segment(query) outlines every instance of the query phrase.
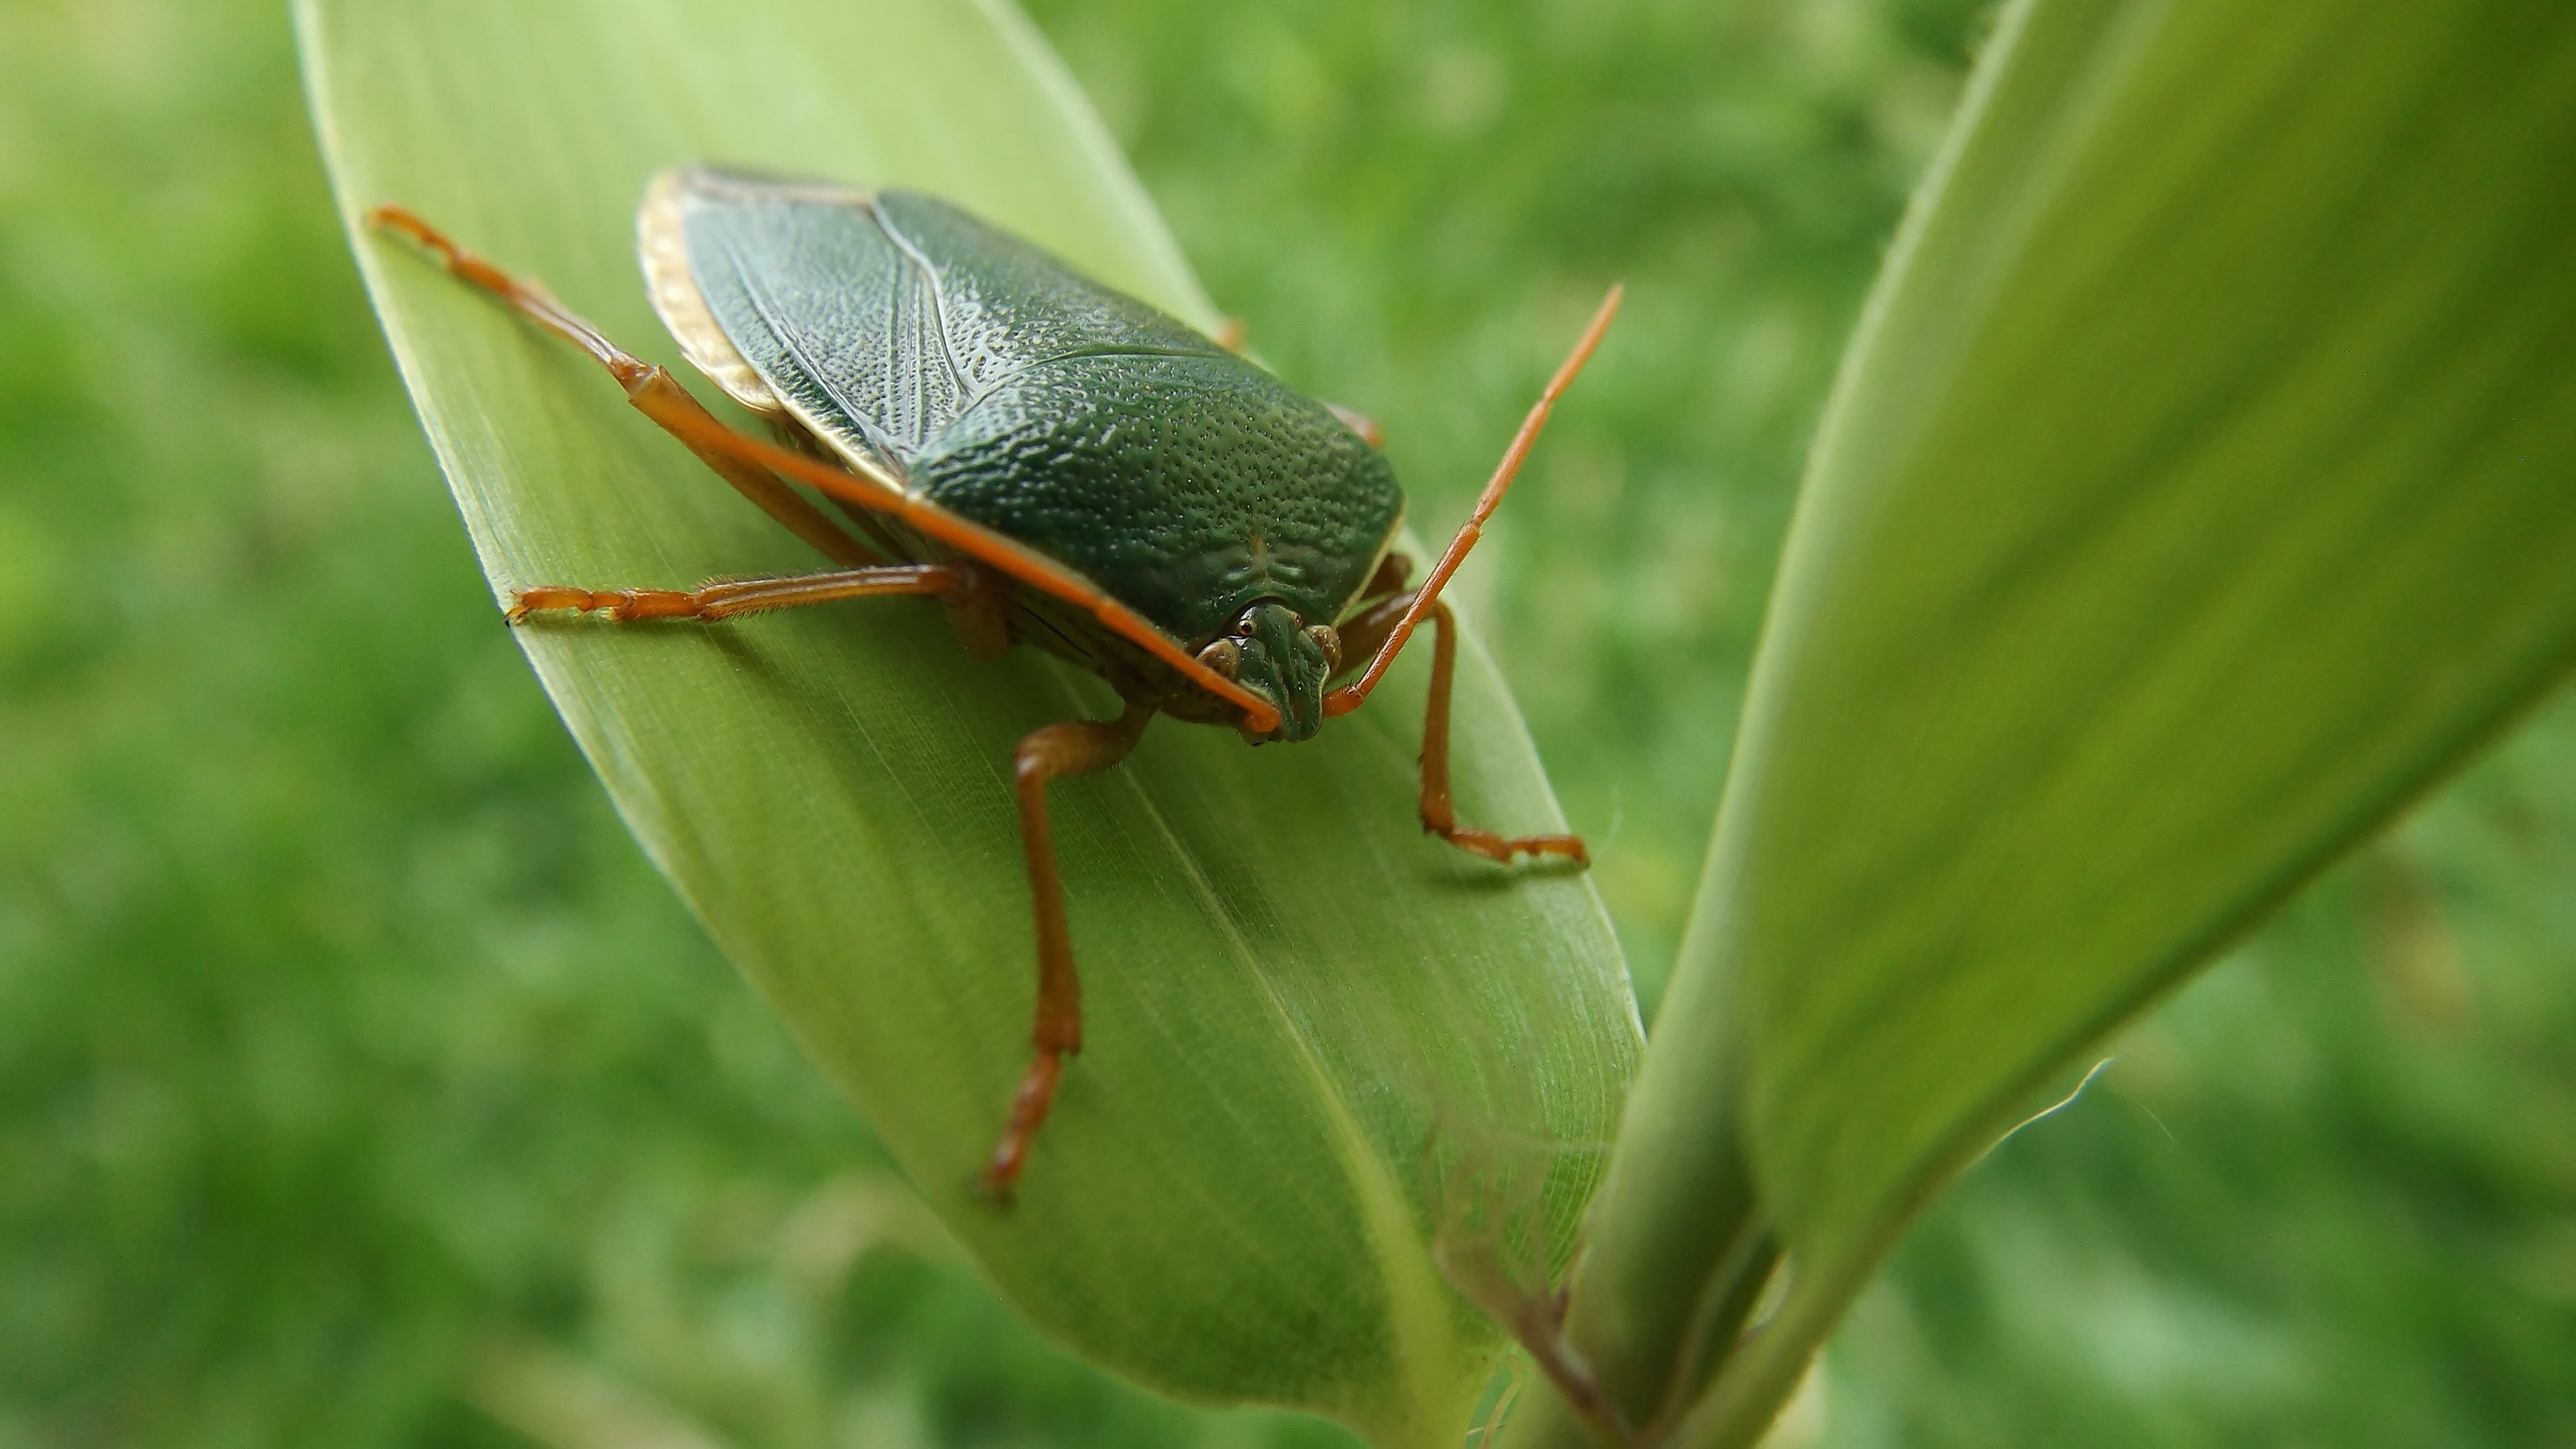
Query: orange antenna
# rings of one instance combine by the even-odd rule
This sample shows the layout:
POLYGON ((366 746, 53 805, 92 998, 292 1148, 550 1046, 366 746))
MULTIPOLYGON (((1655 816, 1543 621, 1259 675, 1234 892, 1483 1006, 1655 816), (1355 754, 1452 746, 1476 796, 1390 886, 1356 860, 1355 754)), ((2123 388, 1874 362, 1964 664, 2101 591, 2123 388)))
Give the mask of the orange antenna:
POLYGON ((1585 365, 1615 317, 1625 291, 1622 285, 1613 285, 1587 327, 1528 414, 1478 500, 1469 519, 1454 536, 1360 679, 1330 692, 1324 700, 1324 715, 1337 716, 1355 710, 1378 684, 1421 621, 1433 612, 1443 589, 1481 535, 1483 524, 1496 510, 1547 421, 1554 404, 1585 365))

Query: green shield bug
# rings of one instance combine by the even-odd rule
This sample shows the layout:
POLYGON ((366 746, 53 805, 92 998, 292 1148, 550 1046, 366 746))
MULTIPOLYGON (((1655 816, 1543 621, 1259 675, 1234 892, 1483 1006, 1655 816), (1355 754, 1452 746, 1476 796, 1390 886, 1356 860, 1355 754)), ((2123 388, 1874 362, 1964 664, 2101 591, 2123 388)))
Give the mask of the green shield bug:
POLYGON ((696 167, 655 177, 638 220, 640 251, 654 306, 693 366, 776 431, 778 443, 728 429, 664 370, 626 353, 542 289, 470 254, 407 209, 380 206, 368 220, 425 246, 447 269, 606 366, 639 410, 836 567, 815 573, 712 583, 692 591, 545 586, 519 590, 508 617, 552 610, 598 611, 615 620, 708 619, 864 597, 907 594, 941 602, 963 645, 980 658, 1030 643, 1100 674, 1125 702, 1117 720, 1054 723, 1025 737, 1015 753, 1015 787, 1033 899, 1038 982, 1032 1060, 980 1183, 1007 1199, 1051 1106, 1065 1057, 1081 1046, 1079 991, 1046 805, 1047 784, 1121 761, 1155 713, 1237 728, 1252 743, 1301 741, 1365 701, 1419 624, 1432 623, 1435 643, 1418 808, 1425 830, 1499 863, 1521 854, 1587 860, 1575 836, 1512 837, 1459 825, 1450 802, 1448 748, 1455 626, 1439 596, 1510 484, 1556 400, 1599 342, 1620 301, 1615 287, 1522 425, 1466 522, 1418 588, 1393 546, 1405 500, 1365 421, 1302 396, 1229 348, 936 198, 696 167), (836 520, 789 481, 837 505, 836 520))

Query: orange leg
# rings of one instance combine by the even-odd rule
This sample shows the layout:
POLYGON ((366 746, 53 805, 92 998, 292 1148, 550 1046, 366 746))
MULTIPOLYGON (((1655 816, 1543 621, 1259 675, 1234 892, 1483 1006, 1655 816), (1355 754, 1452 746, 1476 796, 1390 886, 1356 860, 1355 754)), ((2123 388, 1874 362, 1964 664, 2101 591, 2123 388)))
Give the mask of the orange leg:
POLYGON ((1032 1059, 994 1152, 978 1181, 985 1192, 1007 1203, 1036 1135, 1051 1109, 1064 1058, 1081 1047, 1080 1001, 1060 878, 1046 805, 1046 786, 1054 779, 1093 773, 1120 762, 1131 750, 1154 712, 1151 705, 1131 701, 1116 721, 1070 721, 1041 728, 1025 738, 1015 752, 1015 788, 1033 897, 1038 973, 1032 1059))
POLYGON ((1455 620, 1446 603, 1436 603, 1431 614, 1435 624, 1434 659, 1421 760, 1422 784, 1419 808, 1424 828, 1457 846, 1505 864, 1516 854, 1557 855, 1588 866, 1588 854, 1580 838, 1569 834, 1509 838, 1490 831, 1459 827, 1452 807, 1449 763, 1450 717, 1456 648, 1455 620))
MULTIPOLYGON (((1451 794, 1450 771, 1451 706, 1454 686, 1456 643, 1455 617, 1445 603, 1435 602, 1428 613, 1434 624, 1434 654, 1421 758, 1420 816, 1425 829, 1459 847, 1506 864, 1517 854, 1556 855, 1588 866, 1588 853, 1579 837, 1568 835, 1513 837, 1457 825, 1451 794)), ((1400 593, 1384 598, 1347 622, 1341 630, 1346 657, 1355 661, 1368 658, 1416 607, 1417 593, 1400 593)), ((1400 556, 1392 556, 1371 587, 1381 584, 1401 588, 1407 569, 1400 556)))
MULTIPOLYGON (((707 446, 673 423, 674 416, 695 416, 711 427, 722 427, 667 371, 624 352, 582 317, 569 311, 540 284, 511 275, 461 247, 417 215, 400 206, 381 206, 367 213, 368 223, 404 234, 433 253, 449 273, 500 300, 542 328, 574 344, 604 366, 625 389, 632 404, 684 444, 711 469, 771 517, 833 561, 853 568, 882 563, 883 559, 761 466, 707 446)), ((564 604, 539 607, 587 607, 564 604)))
MULTIPOLYGON (((432 251, 452 274, 496 297, 531 321, 587 352, 621 383, 633 405, 783 525, 836 561, 856 568, 884 561, 779 480, 792 477, 844 505, 897 520, 911 529, 1009 577, 1089 610, 1103 625, 1158 658, 1196 685, 1244 711, 1243 728, 1259 737, 1278 728, 1277 706, 1195 657, 1136 611, 1062 563, 906 490, 899 475, 877 464, 828 462, 736 433, 719 421, 664 371, 624 352, 532 281, 516 278, 462 249, 415 214, 398 206, 380 206, 367 214, 368 223, 400 232, 432 251)), ((980 653, 993 645, 991 628, 961 620, 961 638, 980 653)))
POLYGON ((968 587, 964 570, 951 564, 869 567, 812 574, 715 582, 693 591, 642 589, 608 591, 566 587, 539 587, 519 591, 507 615, 514 624, 534 612, 555 610, 600 611, 619 621, 681 618, 715 620, 737 615, 865 597, 900 596, 959 597, 968 587))

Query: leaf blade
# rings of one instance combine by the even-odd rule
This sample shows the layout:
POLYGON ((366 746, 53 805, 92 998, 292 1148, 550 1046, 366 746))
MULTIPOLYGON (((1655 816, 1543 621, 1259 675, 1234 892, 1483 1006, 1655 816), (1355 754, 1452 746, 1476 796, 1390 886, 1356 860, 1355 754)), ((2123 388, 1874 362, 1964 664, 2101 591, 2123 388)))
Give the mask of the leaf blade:
POLYGON ((2502 4, 2376 16, 2364 26, 2333 5, 2033 0, 2010 7, 1950 142, 1881 279, 1818 439, 1763 642, 1702 895, 1604 1193, 1573 1321, 1609 1366, 1661 1391, 1671 1346, 1656 1339, 1701 1281, 1639 1318, 1618 1300, 1664 1247, 1687 1248, 1691 1187, 1745 1163, 1755 1188, 1733 1209, 1783 1235, 1794 1269, 1788 1301, 1681 1431, 1681 1443, 1749 1443, 1911 1212, 2017 1119, 2056 1072, 2512 720, 2576 659, 2576 456, 2562 425, 2576 403, 2576 288, 2556 254, 2574 215, 2564 195, 2520 183, 2576 163, 2576 32, 2554 11, 2502 4), (1628 1153, 1629 1137, 1684 1146, 1661 1162, 1628 1153))
POLYGON ((2322 8, 2129 5, 2087 36, 2103 94, 2067 98, 2105 112, 2013 261, 2013 295, 1984 316, 1937 301, 1993 250, 1990 230, 1933 231, 1899 292, 1885 347, 1909 326, 1957 338, 1958 381, 1945 393, 1865 359, 1846 403, 1852 416, 1925 408, 1911 439, 1876 453, 1824 442, 1745 759, 1748 792, 1720 831, 1747 922, 1756 1157, 1783 1218, 1815 1235, 1903 1196, 1882 1149, 1828 1120, 1853 1104, 1825 1087, 1835 1057, 1922 1068, 1870 1086, 1927 1124, 1894 1155, 1914 1161, 1944 1134, 1968 1151, 2076 1051, 2238 931, 2537 697, 2576 652, 2576 520, 2559 482, 2576 455, 2551 424, 2575 398, 2576 295, 2548 243, 2576 208, 2516 206, 2470 158, 2484 137, 2516 133, 2524 100, 2547 126, 2518 136, 2535 166, 2576 155, 2576 111, 2554 102, 2576 35, 2558 26, 2556 55, 2510 24, 2431 15, 2358 36, 2322 8), (2416 108, 2472 76, 2488 80, 2492 112, 2444 137, 2402 134, 2416 108), (2175 100, 2245 49, 2277 57, 2177 138, 2175 100), (2013 1018, 2050 1023, 2005 1074, 1962 1067, 2016 1033, 2013 1018), (2416 213, 2440 202, 2451 234, 2428 239, 2416 213), (1930 1047, 1945 1024, 1973 1042, 1930 1047), (1895 985, 1933 1022, 1886 999, 1895 985))
MULTIPOLYGON (((1107 711, 1104 690, 1024 651, 992 668, 966 662, 927 609, 772 615, 745 629, 529 627, 518 638, 640 840, 1010 1296, 1083 1351, 1177 1393, 1287 1403, 1337 1415, 1392 1443, 1446 1436, 1469 1409, 1493 1336, 1438 1279, 1427 1241, 1455 1208, 1425 1164, 1447 1117, 1553 1141, 1598 1142, 1637 1049, 1633 1008, 1599 902, 1580 878, 1488 872, 1423 839, 1408 816, 1420 679, 1309 747, 1251 753, 1222 733, 1158 724, 1128 766, 1054 792, 1090 1028, 1016 1212, 1000 1216, 965 1192, 1024 1062, 1030 947, 1006 761, 1019 736, 1054 719, 1107 711)), ((1053 247, 1093 273, 1205 325, 1214 314, 1103 134, 1023 22, 998 5, 785 6, 738 16, 709 5, 516 7, 468 3, 401 18, 318 0, 299 11, 316 111, 346 213, 398 199, 554 290, 639 354, 673 361, 635 281, 628 227, 647 174, 709 157, 872 184, 923 183, 1053 247), (854 88, 835 68, 854 55, 900 57, 854 88)), ((596 372, 398 249, 360 236, 359 259, 495 590, 559 581, 657 585, 813 562, 628 410, 596 372)), ((1471 647, 1460 679, 1461 796, 1496 818, 1545 827, 1556 812, 1492 666, 1471 647)), ((1578 1151, 1533 1159, 1545 1243, 1561 1258, 1597 1163, 1578 1151)))

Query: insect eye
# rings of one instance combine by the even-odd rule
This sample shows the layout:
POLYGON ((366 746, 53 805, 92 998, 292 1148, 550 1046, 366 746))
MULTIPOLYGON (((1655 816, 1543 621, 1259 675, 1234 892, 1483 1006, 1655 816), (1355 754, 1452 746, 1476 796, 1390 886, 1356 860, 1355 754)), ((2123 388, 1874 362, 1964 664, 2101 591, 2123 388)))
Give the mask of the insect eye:
POLYGON ((1197 655, 1199 662, 1230 681, 1238 677, 1241 649, 1233 638, 1219 638, 1203 648, 1197 655))
POLYGON ((1339 670, 1342 658, 1341 642, 1337 631, 1329 625, 1315 625, 1305 631, 1318 642, 1326 659, 1328 675, 1339 670))
POLYGON ((1239 638, 1251 638, 1254 632, 1254 623, 1252 611, 1247 610, 1237 621, 1233 629, 1234 635, 1239 638))

